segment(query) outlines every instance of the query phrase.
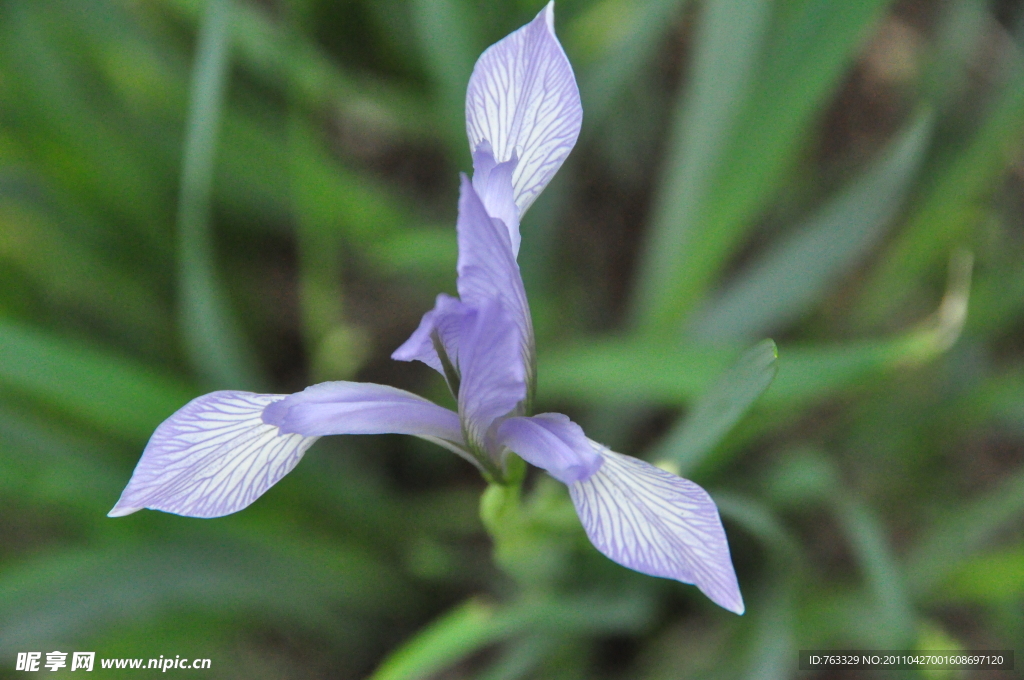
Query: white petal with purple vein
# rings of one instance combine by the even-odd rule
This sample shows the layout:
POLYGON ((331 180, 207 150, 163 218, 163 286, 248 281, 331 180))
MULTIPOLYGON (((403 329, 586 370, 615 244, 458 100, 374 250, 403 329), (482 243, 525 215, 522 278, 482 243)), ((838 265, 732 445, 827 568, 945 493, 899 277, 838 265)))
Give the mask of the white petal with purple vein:
POLYGON ((596 548, 615 562, 649 575, 664 577, 694 584, 715 603, 737 614, 743 614, 744 607, 730 555, 727 541, 716 506, 706 491, 696 484, 635 458, 616 453, 592 441, 605 463, 588 479, 569 485, 570 494, 588 536, 596 548))
POLYGON ((280 435, 277 426, 265 424, 261 416, 265 407, 285 396, 221 390, 193 400, 161 424, 153 434, 122 496, 108 515, 113 517, 122 516, 146 508, 188 516, 205 518, 223 516, 245 508, 294 468, 317 438, 294 434, 280 435))
POLYGON ((534 20, 488 48, 477 61, 468 86, 466 106, 467 128, 471 152, 475 152, 483 141, 490 142, 496 161, 502 163, 517 155, 518 161, 513 177, 515 200, 521 217, 555 174, 572 149, 579 134, 582 120, 580 97, 571 66, 554 33, 553 1, 543 9, 534 20))

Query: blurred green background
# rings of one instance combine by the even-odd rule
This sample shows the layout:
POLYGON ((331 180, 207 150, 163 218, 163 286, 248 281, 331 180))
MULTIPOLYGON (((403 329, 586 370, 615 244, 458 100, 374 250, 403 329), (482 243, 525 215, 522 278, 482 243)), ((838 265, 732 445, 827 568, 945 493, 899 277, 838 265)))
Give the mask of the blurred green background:
POLYGON ((355 678, 538 679, 859 677, 797 671, 796 649, 1024 649, 1024 165, 1024 9, 1014 2, 967 0, 559 0, 556 26, 580 82, 585 117, 580 144, 523 223, 522 266, 539 340, 539 411, 566 411, 594 438, 630 455, 669 462, 712 492, 722 510, 748 612, 741 618, 715 607, 694 588, 620 569, 589 546, 559 484, 532 478, 534 506, 543 508, 535 551, 513 575, 499 570, 476 512, 483 483, 472 467, 440 448, 406 437, 335 437, 318 442, 299 467, 245 512, 198 521, 150 511, 106 519, 154 427, 192 397, 222 387, 289 392, 326 379, 356 379, 396 385, 447 403, 443 382, 427 368, 389 360, 440 291, 454 293, 456 173, 471 170, 462 112, 466 82, 478 53, 540 11, 536 0, 1 0, 0 5, 0 677, 13 677, 17 651, 96 651, 99 657, 208 657, 211 678, 355 678), (706 434, 718 400, 730 401, 739 353, 767 336, 778 341, 777 379, 725 438, 706 434))

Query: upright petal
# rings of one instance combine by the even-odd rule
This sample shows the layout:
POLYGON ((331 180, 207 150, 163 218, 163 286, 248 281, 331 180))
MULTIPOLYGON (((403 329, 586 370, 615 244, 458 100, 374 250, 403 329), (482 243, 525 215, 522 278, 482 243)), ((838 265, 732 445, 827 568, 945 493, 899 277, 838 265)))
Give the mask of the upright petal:
POLYGON ((521 240, 519 225, 519 209, 515 202, 512 180, 513 174, 518 162, 515 155, 509 160, 499 164, 495 159, 490 144, 485 139, 473 153, 473 163, 474 169, 472 184, 487 212, 493 218, 501 220, 509 233, 513 256, 517 257, 521 240))
POLYGON ((462 179, 457 226, 459 250, 457 286, 461 301, 480 310, 489 305, 491 301, 499 301, 508 313, 519 330, 518 337, 523 362, 530 368, 533 364, 534 340, 529 308, 519 268, 512 250, 508 232, 500 220, 495 220, 490 217, 471 183, 463 175, 462 179))
POLYGON ((483 141, 489 141, 496 160, 500 163, 519 156, 513 177, 514 195, 521 217, 549 182, 572 149, 579 134, 582 118, 580 97, 571 66, 555 35, 553 5, 551 1, 534 20, 488 48, 477 61, 468 86, 466 107, 467 129, 471 151, 475 152, 483 141))
POLYGON ((497 429, 496 444, 506 447, 534 466, 542 468, 558 480, 568 485, 587 479, 601 467, 603 460, 586 437, 582 429, 565 415, 554 413, 544 413, 531 417, 513 417, 502 422, 497 429))
POLYGON ((500 301, 492 300, 474 309, 474 314, 460 342, 460 369, 462 378, 458 398, 458 403, 463 429, 472 446, 479 450, 494 451, 490 438, 492 425, 496 419, 510 414, 519 415, 527 394, 526 370, 521 357, 518 329, 500 301))
POLYGON ((161 424, 153 434, 127 486, 109 516, 123 516, 144 508, 203 518, 223 516, 245 508, 293 469, 316 438, 297 434, 280 434, 276 426, 264 423, 261 416, 265 408, 285 396, 232 391, 222 391, 205 395, 190 402, 161 424))
POLYGON ((644 573, 694 584, 715 603, 737 614, 743 614, 744 606, 730 556, 727 540, 714 502, 700 486, 635 458, 619 454, 592 442, 605 462, 590 478, 569 485, 570 494, 587 535, 596 548, 615 562, 644 573))

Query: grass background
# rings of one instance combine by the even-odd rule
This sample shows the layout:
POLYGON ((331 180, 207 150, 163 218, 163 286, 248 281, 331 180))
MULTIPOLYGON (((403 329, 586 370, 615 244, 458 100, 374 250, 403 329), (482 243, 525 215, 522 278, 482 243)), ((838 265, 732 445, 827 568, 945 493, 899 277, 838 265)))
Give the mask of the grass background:
POLYGON ((748 612, 740 618, 717 608, 691 587, 634 574, 605 560, 585 542, 562 487, 537 476, 533 499, 546 510, 536 553, 513 575, 498 570, 476 512, 483 482, 471 467, 442 449, 402 436, 322 439, 298 468, 244 513, 199 521, 147 511, 116 520, 106 518, 155 425, 197 394, 227 387, 287 393, 328 378, 368 380, 408 388, 446 403, 443 383, 425 367, 389 361, 439 291, 454 293, 456 173, 470 169, 461 109, 475 56, 542 8, 524 0, 3 0, 0 4, 0 677, 13 677, 17 651, 96 651, 99 657, 208 657, 213 678, 365 678, 583 679, 854 677, 796 671, 796 649, 1024 649, 1024 231, 1021 152, 1024 135, 1024 10, 1017 3, 974 0, 559 0, 556 26, 580 82, 585 117, 579 146, 524 222, 520 261, 538 332, 539 410, 564 410, 593 437, 627 454, 672 461, 715 496, 723 514, 748 612), (778 342, 778 378, 729 435, 694 443, 693 431, 740 352, 766 336, 778 342))

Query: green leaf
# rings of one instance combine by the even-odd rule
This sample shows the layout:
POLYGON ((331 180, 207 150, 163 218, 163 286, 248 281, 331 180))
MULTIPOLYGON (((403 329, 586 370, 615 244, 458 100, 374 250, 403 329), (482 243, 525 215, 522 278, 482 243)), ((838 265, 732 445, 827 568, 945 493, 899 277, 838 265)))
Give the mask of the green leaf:
MULTIPOLYGON (((232 29, 233 47, 238 63, 281 92, 293 93, 305 110, 318 111, 328 107, 335 108, 348 119, 371 125, 376 130, 395 136, 407 135, 416 138, 433 138, 436 134, 436 122, 433 116, 424 114, 428 107, 425 97, 411 87, 404 86, 395 81, 361 74, 357 76, 346 69, 346 65, 333 58, 313 39, 303 39, 296 44, 287 24, 277 20, 257 5, 236 2, 232 12, 232 29)), ((182 20, 198 24, 202 17, 205 4, 202 0, 160 0, 162 6, 182 20)))
POLYGON ((1003 482, 999 487, 934 521, 930 529, 912 546, 907 558, 907 573, 909 583, 915 594, 922 596, 929 595, 965 562, 992 542, 1002 529, 1018 519, 1024 511, 1024 473, 1018 471, 1003 482))
POLYGON ((617 337, 603 337, 570 344, 538 354, 538 394, 540 401, 579 400, 597 404, 621 402, 632 403, 639 402, 673 404, 686 404, 708 389, 715 378, 735 360, 737 353, 731 350, 617 337))
POLYGON ((0 401, 0 488, 0 493, 5 499, 30 505, 36 503, 60 506, 74 510, 97 523, 106 521, 105 514, 122 490, 126 478, 122 467, 113 463, 110 443, 86 437, 63 424, 31 414, 4 401, 0 401))
POLYGON ((751 225, 752 219, 766 208, 784 173, 794 163, 811 123, 889 2, 885 0, 839 3, 828 0, 808 0, 779 13, 763 50, 756 49, 768 22, 761 3, 712 3, 704 20, 712 25, 702 28, 694 63, 695 83, 681 106, 694 111, 694 121, 679 113, 669 146, 667 178, 660 189, 642 263, 634 313, 641 329, 672 334, 703 297, 751 225))
POLYGON ((670 135, 665 175, 657 194, 640 283, 637 313, 644 327, 664 326, 666 306, 675 306, 673 299, 679 291, 678 278, 680 251, 691 246, 691 236, 712 185, 735 120, 752 85, 763 42, 770 23, 770 0, 709 0, 702 9, 689 83, 681 93, 670 135))
POLYGON ((210 0, 199 33, 185 136, 177 222, 179 241, 178 289, 180 309, 180 331, 194 367, 204 381, 218 388, 254 388, 263 382, 253 353, 247 343, 230 306, 226 293, 217 277, 211 223, 211 201, 215 154, 228 74, 232 0, 210 0))
POLYGON ((837 488, 832 496, 833 505, 852 552, 858 562, 867 586, 873 597, 878 614, 874 635, 878 645, 885 648, 905 648, 911 643, 916 627, 916 621, 910 601, 906 580, 902 567, 897 561, 889 544, 883 526, 866 504, 837 488))
POLYGON ((7 391, 25 394, 60 410, 95 428, 133 442, 146 441, 157 425, 198 393, 176 380, 100 348, 55 337, 9 320, 0 319, 0 384, 7 391))
POLYGON ((597 134, 611 108, 630 83, 634 81, 645 65, 653 59, 664 34, 688 4, 688 0, 652 0, 648 2, 634 2, 630 0, 602 0, 592 4, 574 19, 565 32, 564 43, 578 77, 585 120, 582 135, 597 134))
POLYGON ((706 341, 745 340, 781 330, 818 302, 837 278, 843 276, 875 246, 898 214, 923 159, 931 137, 933 117, 929 111, 923 111, 910 122, 905 129, 859 177, 783 240, 767 250, 715 299, 706 304, 705 312, 694 322, 694 336, 706 341))
POLYGON ((876 323, 891 316, 895 307, 905 301, 907 293, 914 290, 921 277, 942 263, 953 248, 970 246, 972 238, 971 231, 980 224, 988 213, 988 197, 998 183, 998 179, 1019 156, 1020 143, 1024 138, 1024 63, 1015 55, 1010 77, 996 97, 981 125, 959 149, 947 153, 933 172, 929 183, 896 240, 889 246, 865 287, 861 302, 861 316, 866 321, 876 323))
POLYGON ((372 675, 370 680, 414 680, 430 677, 468 655, 482 648, 513 636, 541 631, 552 637, 589 633, 634 630, 640 621, 646 618, 646 606, 629 596, 610 600, 592 598, 525 600, 501 607, 472 598, 457 606, 423 629, 389 656, 372 675))
POLYGON ((340 626, 337 605, 347 608, 365 626, 366 616, 397 604, 389 596, 386 570, 357 551, 317 549, 311 554, 308 549, 260 545, 213 531, 206 535, 193 533, 184 538, 168 538, 166 529, 158 546, 136 541, 127 545, 48 552, 0 571, 0 598, 5 602, 5 616, 0 625, 0 655, 11 656, 15 651, 85 639, 105 627, 136 620, 158 618, 162 613, 181 608, 222 614, 240 611, 329 631, 340 626))
POLYGON ((416 31, 430 80, 436 91, 438 116, 450 147, 459 165, 466 166, 470 160, 465 128, 465 105, 466 87, 476 59, 480 52, 479 22, 472 4, 463 0, 412 0, 411 5, 416 31))
MULTIPOLYGON (((715 375, 723 371, 735 354, 731 348, 687 345, 648 338, 618 338, 592 341, 584 345, 573 345, 538 356, 540 399, 580 399, 600 404, 616 402, 678 404, 689 403, 709 388, 715 375)), ((897 369, 928 363, 949 349, 959 336, 966 318, 974 257, 960 250, 951 259, 947 291, 937 311, 913 329, 891 338, 826 345, 792 345, 782 347, 778 379, 766 398, 765 405, 782 406, 792 410, 813 400, 836 394, 897 369)))
POLYGON ((1004 548, 994 552, 975 556, 964 561, 951 573, 942 586, 943 596, 955 600, 984 604, 1017 603, 1024 594, 1024 547, 1018 544, 1004 548))
POLYGON ((773 341, 765 340, 743 354, 738 361, 719 378, 716 384, 696 401, 691 412, 663 440, 654 456, 660 467, 684 476, 698 466, 771 384, 777 372, 777 349, 773 341))
MULTIPOLYGON (((648 340, 603 339, 546 352, 538 357, 539 397, 543 402, 573 399, 599 404, 616 402, 676 405, 691 403, 711 387, 716 376, 735 360, 735 350, 656 342, 648 340)), ((780 350, 779 373, 772 390, 765 395, 765 405, 793 408, 814 400, 837 394, 901 367, 927 362, 948 348, 949 328, 929 326, 893 338, 818 345, 784 345, 780 350)))

